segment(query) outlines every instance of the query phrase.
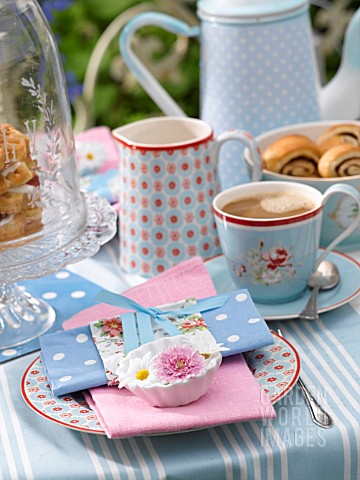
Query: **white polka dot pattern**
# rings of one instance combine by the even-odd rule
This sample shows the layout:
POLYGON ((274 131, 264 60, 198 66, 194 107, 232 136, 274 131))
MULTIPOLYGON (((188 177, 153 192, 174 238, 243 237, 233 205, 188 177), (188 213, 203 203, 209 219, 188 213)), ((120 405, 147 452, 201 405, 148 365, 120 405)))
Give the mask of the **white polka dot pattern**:
POLYGON ((96 364, 96 360, 92 359, 88 359, 90 360, 86 360, 84 363, 84 365, 86 365, 87 366, 96 364))
POLYGON ((230 342, 236 342, 241 338, 237 335, 232 335, 230 336, 226 339, 230 342))
POLYGON ((215 319, 219 321, 222 321, 227 319, 229 317, 225 314, 220 314, 216 316, 215 319))
POLYGON ((15 355, 17 352, 17 350, 13 349, 9 349, 2 351, 2 355, 6 357, 15 355))
POLYGON ((246 294, 242 293, 236 295, 235 300, 238 302, 243 302, 247 300, 248 296, 246 294))
POLYGON ((259 322, 260 320, 260 318, 250 318, 248 321, 249 324, 254 324, 259 322))
POLYGON ((58 361, 62 360, 65 356, 65 354, 63 353, 58 353, 54 355, 53 358, 54 361, 58 361))
POLYGON ((65 279, 69 278, 70 274, 70 273, 66 271, 62 271, 57 273, 56 272, 55 277, 58 279, 65 279))
MULTIPOLYGON (((320 119, 316 85, 316 71, 313 59, 311 30, 307 12, 303 14, 291 17, 278 22, 243 25, 225 25, 215 22, 203 22, 201 44, 201 78, 202 106, 201 117, 213 126, 216 134, 232 128, 248 130, 254 136, 271 129, 284 125, 320 119)), ((249 181, 249 176, 241 157, 242 147, 236 142, 230 142, 221 149, 220 173, 221 187, 225 188, 249 181)))
POLYGON ((86 293, 83 291, 75 291, 70 294, 72 298, 82 298, 86 296, 86 293))
POLYGON ((58 380, 61 382, 69 382, 67 381, 71 380, 72 376, 67 375, 67 376, 62 377, 58 380))
POLYGON ((47 292, 42 295, 42 299, 49 300, 57 298, 57 293, 55 292, 47 292))
POLYGON ((79 343, 83 343, 87 341, 88 341, 89 337, 85 334, 79 334, 78 336, 77 334, 76 341, 79 343))

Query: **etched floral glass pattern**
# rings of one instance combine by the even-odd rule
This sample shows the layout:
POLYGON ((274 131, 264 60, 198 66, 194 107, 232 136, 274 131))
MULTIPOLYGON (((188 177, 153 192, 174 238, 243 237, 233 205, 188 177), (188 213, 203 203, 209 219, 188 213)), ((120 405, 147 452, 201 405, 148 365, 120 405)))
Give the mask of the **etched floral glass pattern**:
POLYGON ((53 36, 38 4, 33 0, 3 0, 0 6, 0 219, 0 282, 8 269, 44 259, 55 252, 62 250, 85 232, 87 225, 86 202, 79 188, 76 166, 70 107, 61 61, 53 36))
POLYGON ((69 100, 59 54, 53 36, 36 0, 1 0, 0 5, 0 349, 21 345, 41 335, 51 327, 55 319, 55 312, 49 305, 25 292, 13 283, 21 279, 33 279, 53 273, 67 265, 93 255, 98 251, 101 245, 112 238, 116 231, 116 213, 105 199, 92 195, 85 195, 80 192, 76 162, 69 100))

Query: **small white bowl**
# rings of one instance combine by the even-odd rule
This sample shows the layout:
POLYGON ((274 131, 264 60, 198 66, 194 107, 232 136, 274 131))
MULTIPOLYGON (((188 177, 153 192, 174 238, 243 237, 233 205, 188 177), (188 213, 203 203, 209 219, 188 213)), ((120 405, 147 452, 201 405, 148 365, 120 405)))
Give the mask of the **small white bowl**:
MULTIPOLYGON (((137 396, 153 406, 162 407, 174 407, 186 405, 197 400, 207 392, 214 377, 222 361, 222 356, 220 352, 215 352, 206 361, 206 367, 202 373, 189 378, 185 380, 179 380, 173 383, 165 384, 160 381, 149 385, 143 385, 134 382, 126 385, 127 389, 137 396)), ((128 369, 130 360, 137 358, 143 358, 149 351, 154 356, 161 353, 172 346, 179 345, 190 345, 194 348, 185 335, 170 337, 164 337, 149 343, 143 345, 136 349, 131 351, 122 361, 119 368, 123 371, 128 369)))

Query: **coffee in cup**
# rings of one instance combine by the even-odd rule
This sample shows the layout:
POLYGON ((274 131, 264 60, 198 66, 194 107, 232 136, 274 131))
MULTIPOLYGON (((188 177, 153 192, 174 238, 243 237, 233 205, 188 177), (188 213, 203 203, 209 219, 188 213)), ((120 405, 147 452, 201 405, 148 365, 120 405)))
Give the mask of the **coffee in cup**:
POLYGON ((227 204, 221 209, 226 213, 239 217, 262 219, 270 219, 290 217, 303 214, 313 210, 316 206, 315 202, 308 196, 296 192, 280 193, 260 193, 257 195, 240 197, 227 204))
POLYGON ((270 304, 289 302, 301 296, 307 286, 308 278, 322 260, 336 245, 357 228, 360 222, 360 213, 358 213, 353 223, 331 242, 322 253, 318 256, 323 209, 329 198, 336 194, 341 193, 350 196, 360 212, 360 194, 355 188, 341 184, 336 184, 327 189, 323 194, 316 189, 305 184, 286 182, 264 181, 240 185, 223 191, 213 199, 213 208, 222 251, 227 262, 229 273, 238 288, 247 288, 255 302, 270 304))

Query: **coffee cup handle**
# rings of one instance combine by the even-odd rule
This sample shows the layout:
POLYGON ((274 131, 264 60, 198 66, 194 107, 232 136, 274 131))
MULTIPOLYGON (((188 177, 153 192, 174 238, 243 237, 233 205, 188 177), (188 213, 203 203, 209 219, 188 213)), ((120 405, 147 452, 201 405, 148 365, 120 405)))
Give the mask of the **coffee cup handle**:
POLYGON ((250 151, 251 155, 247 158, 243 157, 245 161, 250 169, 251 173, 251 181, 254 182, 260 181, 262 176, 261 165, 262 162, 261 157, 260 150, 255 140, 252 135, 248 132, 243 130, 229 130, 220 134, 216 137, 215 142, 213 148, 213 153, 218 161, 220 149, 221 149, 222 145, 228 141, 233 140, 238 141, 247 147, 250 151))
POLYGON ((328 245, 322 253, 317 259, 315 268, 316 270, 320 263, 329 252, 334 249, 334 247, 347 237, 359 226, 360 222, 360 193, 353 187, 348 185, 342 184, 337 184, 330 187, 324 192, 322 202, 323 207, 328 200, 328 199, 335 194, 342 193, 351 197, 354 199, 357 205, 358 212, 356 217, 352 223, 328 245))

